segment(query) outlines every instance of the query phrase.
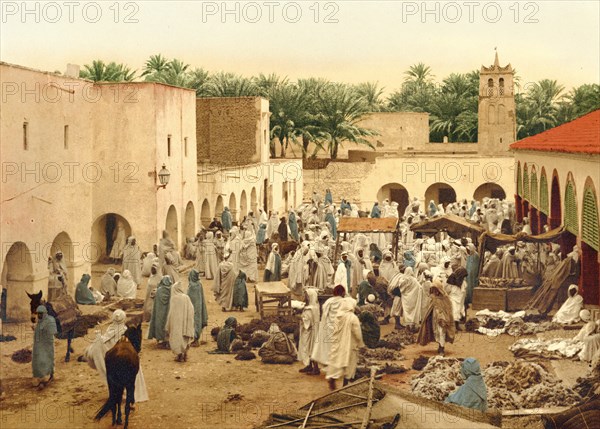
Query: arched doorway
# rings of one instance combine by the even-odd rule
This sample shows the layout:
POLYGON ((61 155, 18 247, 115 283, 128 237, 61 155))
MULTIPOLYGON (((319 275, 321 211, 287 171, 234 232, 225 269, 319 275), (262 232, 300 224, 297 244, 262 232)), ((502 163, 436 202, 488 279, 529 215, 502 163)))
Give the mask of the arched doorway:
POLYGON ((177 213, 175 206, 171 205, 168 210, 166 218, 165 226, 165 230, 169 233, 170 237, 175 244, 176 248, 178 248, 179 244, 178 228, 177 213))
POLYGON ((228 207, 230 211, 232 219, 232 222, 236 222, 237 218, 237 208, 236 197, 234 193, 231 193, 229 199, 229 203, 228 207))
POLYGON ((240 197, 240 219, 242 219, 248 214, 247 207, 247 198, 245 190, 243 190, 240 197))
POLYGON ((426 204, 427 206, 432 199, 436 204, 443 204, 444 208, 449 204, 456 202, 456 193, 452 186, 445 183, 437 182, 428 187, 425 193, 425 198, 426 204))
MULTIPOLYGON (((5 257, 0 278, 0 283, 2 286, 2 292, 4 296, 2 312, 2 320, 13 321, 24 321, 30 318, 29 299, 25 292, 33 293, 38 291, 33 291, 33 268, 31 256, 31 252, 25 243, 21 242, 15 242, 10 247, 5 257)), ((45 292, 43 297, 47 298, 47 292, 45 292)))
POLYGON ((63 252, 63 257, 67 270, 67 288, 70 293, 74 290, 74 285, 78 283, 80 279, 74 279, 74 269, 73 265, 74 259, 74 251, 72 241, 69 235, 65 232, 60 232, 54 239, 50 248, 46 249, 49 253, 45 255, 46 259, 53 256, 59 251, 63 252))
POLYGON ((562 223, 562 216, 560 188, 558 175, 555 169, 554 171, 552 181, 551 193, 550 210, 550 218, 549 220, 551 229, 558 228, 562 223))
POLYGON ((583 200, 581 222, 582 222, 581 243, 581 277, 580 284, 583 290, 584 302, 587 304, 600 305, 600 270, 598 258, 598 253, 600 250, 600 228, 598 212, 598 200, 592 180, 588 177, 585 184, 583 200))
POLYGON ((202 204, 201 209, 201 222, 203 227, 208 228, 212 220, 210 210, 210 205, 207 199, 205 199, 202 204))
POLYGON ((256 216, 257 213, 257 200, 257 192, 255 187, 253 187, 251 192, 250 205, 251 210, 253 211, 256 216))
POLYGON ((503 188, 497 184, 492 182, 488 182, 481 185, 476 189, 473 195, 473 199, 477 201, 481 201, 485 198, 493 198, 502 200, 506 199, 506 194, 503 188))
POLYGON ((380 188, 377 194, 377 200, 380 202, 388 198, 390 202, 394 202, 398 203, 398 207, 399 215, 403 216, 408 205, 409 201, 409 197, 407 189, 399 183, 388 183, 380 188))
POLYGON ((190 200, 186 207, 184 219, 184 230, 185 238, 190 238, 194 237, 196 233, 195 228, 196 228, 195 223, 195 209, 193 204, 190 200))
POLYGON ((95 220, 92 226, 91 236, 91 240, 89 248, 82 248, 83 257, 93 263, 108 261, 107 259, 111 253, 115 241, 119 235, 119 227, 122 227, 124 233, 120 234, 126 238, 134 234, 130 224, 124 217, 115 213, 108 213, 102 215, 95 220))
POLYGON ((217 198, 215 208, 215 213, 214 217, 216 217, 220 220, 224 207, 223 199, 221 195, 220 194, 217 198))

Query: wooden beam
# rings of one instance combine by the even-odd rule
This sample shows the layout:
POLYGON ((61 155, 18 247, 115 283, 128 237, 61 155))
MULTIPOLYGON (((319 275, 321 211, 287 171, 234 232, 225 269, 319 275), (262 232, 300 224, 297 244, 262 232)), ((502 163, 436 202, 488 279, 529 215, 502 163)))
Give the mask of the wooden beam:
POLYGON ((373 388, 375 377, 377 371, 376 367, 372 366, 371 368, 369 390, 367 400, 367 409, 363 418, 361 429, 366 429, 368 425, 370 418, 372 409, 373 401, 373 388))
POLYGON ((300 429, 304 429, 306 426, 306 424, 314 406, 314 402, 312 402, 310 407, 308 411, 301 427, 300 428, 300 429))

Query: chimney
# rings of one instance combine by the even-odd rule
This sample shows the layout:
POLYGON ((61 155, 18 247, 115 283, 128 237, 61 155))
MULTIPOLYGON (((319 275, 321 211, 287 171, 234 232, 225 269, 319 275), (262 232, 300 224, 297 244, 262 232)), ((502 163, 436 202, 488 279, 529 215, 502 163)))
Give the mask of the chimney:
POLYGON ((448 142, 449 144, 448 137, 449 136, 444 136, 443 139, 443 143, 447 144, 448 142))
POLYGON ((68 77, 75 78, 79 78, 80 68, 80 66, 75 64, 67 64, 67 69, 64 75, 68 77))

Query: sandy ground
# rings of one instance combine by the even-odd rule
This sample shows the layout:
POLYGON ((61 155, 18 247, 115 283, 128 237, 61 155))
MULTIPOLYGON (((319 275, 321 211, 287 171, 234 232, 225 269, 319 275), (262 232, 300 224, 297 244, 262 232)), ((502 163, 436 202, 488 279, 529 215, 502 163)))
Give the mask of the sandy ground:
MULTIPOLYGON (((258 425, 272 413, 295 409, 328 392, 324 376, 307 376, 297 372, 304 366, 298 363, 291 365, 269 365, 261 363, 259 359, 251 361, 236 361, 233 355, 213 355, 206 353, 217 346, 210 336, 210 328, 221 325, 227 316, 234 315, 241 324, 258 317, 254 304, 254 287, 248 284, 250 307, 244 312, 224 313, 214 301, 211 289, 212 281, 203 280, 203 284, 209 312, 209 327, 203 331, 204 346, 190 349, 188 363, 178 363, 170 350, 157 349, 154 340, 145 340, 142 348, 141 361, 151 401, 138 404, 130 419, 131 428, 250 428, 258 425)), ((56 340, 56 378, 42 391, 31 387, 31 364, 18 364, 9 359, 13 351, 32 345, 32 331, 29 324, 4 324, 4 334, 11 334, 17 337, 16 341, 0 344, 1 379, 4 396, 0 404, 0 425, 1 429, 20 428, 111 428, 110 414, 98 423, 93 421, 94 414, 107 398, 108 390, 95 370, 76 360, 95 335, 91 329, 86 337, 74 340, 75 356, 69 363, 65 363, 66 341, 56 340)), ((446 352, 449 357, 477 357, 483 365, 495 360, 515 360, 507 347, 516 340, 506 334, 492 340, 482 335, 460 332, 454 344, 447 345, 446 352)), ((424 346, 412 345, 402 351, 405 359, 396 363, 410 367, 414 358, 420 355, 434 356, 438 344, 424 346)), ((410 380, 417 371, 411 370, 403 374, 386 375, 383 381, 404 389, 410 390, 410 380)), ((566 379, 573 380, 585 371, 585 366, 569 363, 561 373, 566 379)), ((88 306, 82 309, 87 314, 98 310, 98 306, 88 306)), ((392 330, 392 325, 382 326, 382 336, 392 330)), ((145 296, 145 283, 138 292, 138 299, 145 296)), ((95 273, 92 285, 98 284, 99 275, 95 273)), ((146 323, 142 326, 146 335, 148 327, 146 323)), ((182 277, 187 284, 187 273, 182 277)))

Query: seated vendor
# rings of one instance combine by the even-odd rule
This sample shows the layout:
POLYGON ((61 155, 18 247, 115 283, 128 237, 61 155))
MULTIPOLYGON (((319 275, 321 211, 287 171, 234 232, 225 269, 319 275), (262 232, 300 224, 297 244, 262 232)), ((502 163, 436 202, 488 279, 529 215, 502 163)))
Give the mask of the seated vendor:
POLYGON ((487 389, 481 373, 479 362, 474 358, 469 357, 464 360, 461 367, 461 374, 466 380, 464 384, 458 388, 458 390, 452 393, 446 398, 445 402, 459 405, 468 408, 472 408, 484 412, 487 410, 487 389))
POLYGON ((552 320, 554 322, 564 324, 571 324, 579 321, 579 314, 583 306, 583 297, 578 294, 578 285, 573 284, 568 287, 568 297, 554 316, 552 320))

